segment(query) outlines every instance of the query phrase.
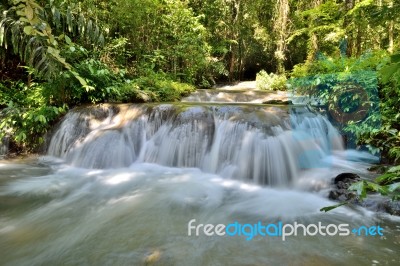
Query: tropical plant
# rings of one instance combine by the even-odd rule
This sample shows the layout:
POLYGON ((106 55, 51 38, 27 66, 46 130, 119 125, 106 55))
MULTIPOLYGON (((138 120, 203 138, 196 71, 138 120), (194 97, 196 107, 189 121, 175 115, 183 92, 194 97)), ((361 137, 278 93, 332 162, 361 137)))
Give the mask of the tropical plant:
POLYGON ((11 49, 28 66, 34 69, 37 76, 48 80, 60 74, 61 70, 67 70, 84 86, 90 89, 85 80, 76 73, 71 65, 61 54, 62 45, 72 45, 72 40, 79 41, 84 44, 101 45, 104 43, 104 38, 98 26, 94 24, 92 20, 86 18, 81 15, 73 14, 70 8, 67 8, 65 12, 60 11, 51 1, 44 7, 39 5, 33 0, 13 0, 11 7, 3 12, 0 22, 0 45, 6 49, 11 49))
POLYGON ((286 90, 286 76, 283 74, 276 74, 272 73, 268 74, 266 71, 262 70, 256 74, 256 85, 257 89, 266 90, 286 90))
POLYGON ((30 87, 20 81, 15 83, 0 84, 0 95, 2 100, 0 104, 7 106, 0 110, 0 138, 9 137, 14 145, 29 151, 37 147, 44 142, 44 134, 54 123, 61 115, 66 113, 67 107, 66 105, 59 106, 49 105, 42 92, 44 87, 36 83, 32 83, 30 87))

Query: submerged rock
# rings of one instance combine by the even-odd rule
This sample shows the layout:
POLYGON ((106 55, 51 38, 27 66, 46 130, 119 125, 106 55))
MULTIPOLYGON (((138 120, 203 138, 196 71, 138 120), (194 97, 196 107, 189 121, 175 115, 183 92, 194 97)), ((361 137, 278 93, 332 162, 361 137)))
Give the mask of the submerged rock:
POLYGON ((400 216, 400 201, 385 200, 382 204, 385 211, 386 212, 392 215, 400 216))
POLYGON ((391 199, 387 199, 387 197, 384 197, 380 195, 376 194, 377 195, 370 196, 361 203, 360 205, 370 210, 378 212, 383 212, 388 213, 392 215, 400 216, 400 201, 392 201, 391 199))

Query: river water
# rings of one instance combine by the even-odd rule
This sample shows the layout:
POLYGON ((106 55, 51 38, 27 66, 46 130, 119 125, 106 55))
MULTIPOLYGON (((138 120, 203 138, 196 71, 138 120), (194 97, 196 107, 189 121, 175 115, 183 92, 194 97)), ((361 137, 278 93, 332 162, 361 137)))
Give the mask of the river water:
POLYGON ((353 172, 365 177, 371 177, 367 170, 373 157, 357 151, 344 150, 339 134, 326 119, 304 106, 281 106, 249 104, 195 102, 174 104, 106 105, 78 108, 71 111, 56 129, 50 142, 47 155, 0 161, 0 265, 400 265, 400 219, 385 214, 371 212, 359 207, 341 207, 327 213, 319 212, 320 208, 335 204, 327 199, 333 177, 342 172, 353 172), (347 224, 352 228, 363 226, 379 226, 383 228, 383 236, 348 235, 322 236, 289 236, 283 241, 281 237, 258 236, 246 241, 246 236, 188 235, 188 224, 194 218, 197 224, 266 223, 347 224))

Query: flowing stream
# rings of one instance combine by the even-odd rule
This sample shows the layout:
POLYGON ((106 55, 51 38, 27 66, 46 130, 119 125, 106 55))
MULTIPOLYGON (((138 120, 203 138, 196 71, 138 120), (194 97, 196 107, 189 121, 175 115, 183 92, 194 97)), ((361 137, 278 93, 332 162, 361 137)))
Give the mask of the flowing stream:
POLYGON ((371 176, 367 170, 374 158, 368 154, 343 149, 341 136, 327 119, 305 106, 262 105, 257 99, 265 99, 269 94, 253 90, 242 96, 228 90, 216 97, 221 92, 198 92, 181 103, 165 104, 109 104, 76 108, 70 111, 55 129, 48 147, 47 155, 0 161, 0 265, 344 265, 400 265, 400 219, 354 207, 342 207, 327 213, 319 212, 320 208, 335 204, 327 198, 333 177, 342 172, 353 172, 365 177, 371 176), (243 236, 188 236, 188 222, 195 218, 197 224, 264 223, 298 223, 348 224, 352 227, 380 225, 384 230, 384 236, 303 236, 290 236, 284 241, 279 237, 257 236, 250 240, 243 236))

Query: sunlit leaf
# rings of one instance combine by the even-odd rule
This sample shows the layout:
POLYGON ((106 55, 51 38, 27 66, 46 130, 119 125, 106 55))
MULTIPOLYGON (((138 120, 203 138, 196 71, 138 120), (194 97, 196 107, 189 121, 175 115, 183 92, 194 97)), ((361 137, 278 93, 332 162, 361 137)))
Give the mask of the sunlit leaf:
POLYGON ((351 190, 357 191, 357 194, 361 197, 359 198, 364 199, 366 197, 367 191, 367 186, 366 181, 360 181, 351 185, 348 189, 351 190))
POLYGON ((34 12, 31 6, 29 5, 28 4, 25 8, 25 12, 26 16, 29 20, 32 20, 34 15, 34 12))

